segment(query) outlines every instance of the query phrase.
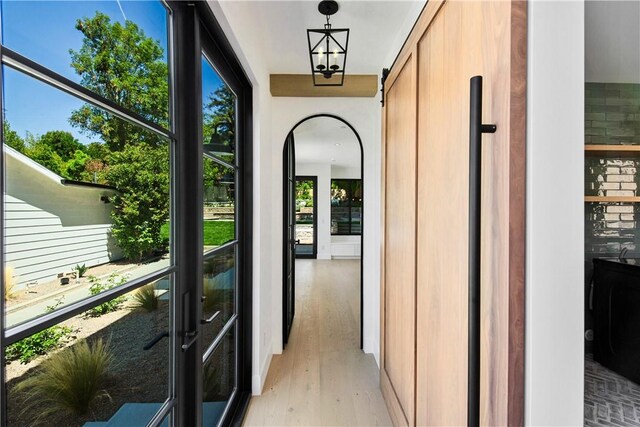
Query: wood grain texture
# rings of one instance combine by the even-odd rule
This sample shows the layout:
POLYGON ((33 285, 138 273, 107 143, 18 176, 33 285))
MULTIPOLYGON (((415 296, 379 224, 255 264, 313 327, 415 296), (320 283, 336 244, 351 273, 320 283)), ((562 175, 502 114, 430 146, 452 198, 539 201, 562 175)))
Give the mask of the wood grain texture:
POLYGON ((312 76, 307 74, 270 74, 270 91, 272 96, 277 97, 375 97, 379 91, 377 75, 345 75, 343 86, 328 86, 324 87, 314 86, 312 76))
POLYGON ((640 197, 636 196, 585 196, 584 198, 585 202, 603 202, 601 203, 610 202, 627 202, 631 203, 640 202, 640 197))
POLYGON ((410 56, 403 65, 399 74, 387 88, 385 98, 385 113, 387 118, 385 141, 386 152, 385 213, 385 283, 383 329, 384 352, 381 361, 382 376, 389 386, 382 389, 393 414, 402 413, 404 419, 396 419, 396 423, 414 425, 415 412, 415 232, 416 186, 415 182, 416 164, 415 112, 416 104, 416 65, 410 56))
MULTIPOLYGON (((418 64, 417 148, 418 152, 418 170, 404 170, 405 182, 412 183, 412 173, 417 173, 416 251, 417 255, 416 368, 416 425, 466 425, 467 331, 469 79, 477 74, 484 77, 483 122, 497 124, 497 134, 483 136, 482 216, 481 387, 481 425, 521 425, 523 421, 524 393, 524 303, 525 193, 526 49, 526 2, 481 2, 429 1, 399 56, 398 64, 411 58, 418 64)), ((389 269, 389 244, 392 204, 386 199, 384 269, 389 269)), ((384 150, 389 174, 389 127, 397 125, 385 107, 386 144, 384 150)), ((393 69, 388 81, 393 85, 401 78, 404 67, 393 69)), ((382 311, 388 310, 388 283, 383 295, 382 311)), ((385 197, 392 196, 386 177, 385 197)), ((383 340, 382 352, 389 351, 389 343, 383 340)), ((394 383, 391 377, 389 383, 383 382, 383 389, 394 383)), ((405 222, 403 227, 410 229, 413 224, 405 222)), ((405 249, 415 243, 405 241, 405 249)))
POLYGON ((286 350, 273 358, 262 395, 252 397, 244 422, 244 426, 387 426, 392 424, 379 388, 378 370, 373 356, 362 352, 359 347, 359 260, 296 260, 296 316, 286 350))
POLYGON ((508 416, 507 421, 509 426, 523 426, 525 409, 524 401, 525 361, 525 303, 526 215, 526 115, 527 73, 527 0, 511 2, 511 17, 510 112, 510 182, 509 195, 510 199, 509 254, 509 346, 508 355, 509 359, 508 390, 508 416))

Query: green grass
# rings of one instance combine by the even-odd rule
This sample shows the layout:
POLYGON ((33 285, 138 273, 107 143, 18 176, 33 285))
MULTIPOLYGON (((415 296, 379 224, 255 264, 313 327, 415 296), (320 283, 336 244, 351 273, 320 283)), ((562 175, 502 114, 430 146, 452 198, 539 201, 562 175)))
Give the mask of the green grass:
MULTIPOLYGON (((235 225, 233 221, 204 221, 204 246, 218 246, 234 239, 235 233, 235 225)), ((165 224, 161 229, 161 235, 163 239, 168 239, 169 235, 169 224, 165 224)))

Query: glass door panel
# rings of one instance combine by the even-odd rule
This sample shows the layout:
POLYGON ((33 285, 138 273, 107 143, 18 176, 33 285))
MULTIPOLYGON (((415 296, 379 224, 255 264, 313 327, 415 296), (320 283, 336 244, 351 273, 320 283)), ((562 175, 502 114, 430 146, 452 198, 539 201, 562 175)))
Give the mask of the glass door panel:
POLYGON ((237 385, 236 376, 237 357, 236 336, 238 305, 238 280, 239 248, 237 224, 238 212, 236 207, 239 170, 236 157, 236 96, 214 67, 205 53, 202 57, 202 72, 203 186, 203 231, 204 257, 202 291, 203 388, 202 403, 203 426, 216 426, 221 422, 231 402, 237 385))
POLYGON ((214 427, 218 425, 223 416, 236 388, 236 338, 235 327, 233 326, 223 335, 221 335, 213 353, 208 357, 203 366, 203 427, 214 427))
POLYGON ((296 213, 295 236, 296 245, 295 248, 297 258, 315 258, 317 255, 317 217, 316 213, 317 197, 317 177, 296 177, 296 187, 295 192, 296 198, 295 203, 296 213))

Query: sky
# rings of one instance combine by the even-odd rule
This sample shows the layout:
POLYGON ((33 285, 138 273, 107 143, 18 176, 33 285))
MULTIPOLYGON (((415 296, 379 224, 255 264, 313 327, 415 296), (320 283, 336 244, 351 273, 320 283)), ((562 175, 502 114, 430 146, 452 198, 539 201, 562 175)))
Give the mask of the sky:
MULTIPOLYGON (((79 77, 70 65, 69 49, 79 50, 82 44, 82 33, 75 29, 77 19, 94 16, 97 11, 107 14, 113 22, 124 23, 125 18, 134 22, 144 31, 145 35, 158 41, 166 54, 168 41, 167 30, 168 13, 160 1, 148 1, 106 0, 100 1, 36 1, 0 0, 2 18, 2 42, 5 46, 78 83, 79 77)), ((82 106, 82 101, 5 66, 3 70, 4 75, 3 90, 5 115, 12 128, 24 137, 27 132, 41 135, 50 130, 65 130, 71 132, 83 144, 100 140, 95 136, 85 136, 68 123, 72 111, 82 106)), ((210 93, 222 84, 220 79, 210 67, 203 67, 203 92, 210 93)))

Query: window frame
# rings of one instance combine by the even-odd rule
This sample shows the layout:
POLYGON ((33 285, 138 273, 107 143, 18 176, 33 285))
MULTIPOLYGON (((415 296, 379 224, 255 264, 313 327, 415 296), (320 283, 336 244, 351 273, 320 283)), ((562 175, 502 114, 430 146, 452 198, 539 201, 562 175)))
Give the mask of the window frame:
MULTIPOLYGON (((363 204, 360 206, 353 206, 352 202, 354 191, 354 187, 358 182, 362 189, 362 184, 363 180, 360 178, 331 178, 330 185, 332 186, 335 181, 349 182, 349 187, 347 190, 347 194, 348 206, 340 206, 343 207, 348 207, 349 211, 348 221, 349 227, 349 232, 345 233, 335 232, 331 231, 331 236, 362 236, 362 222, 363 204), (355 208, 361 208, 360 232, 356 233, 353 232, 353 224, 352 209, 355 208)), ((330 216, 332 222, 333 220, 333 210, 335 206, 331 205, 331 211, 330 216)))

